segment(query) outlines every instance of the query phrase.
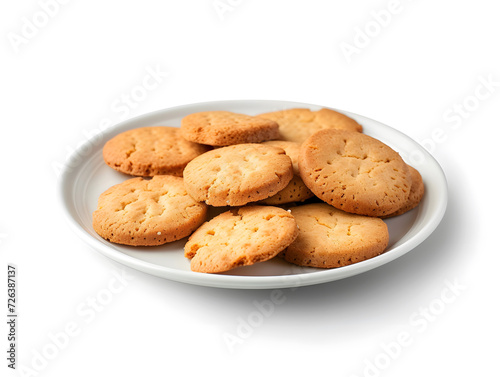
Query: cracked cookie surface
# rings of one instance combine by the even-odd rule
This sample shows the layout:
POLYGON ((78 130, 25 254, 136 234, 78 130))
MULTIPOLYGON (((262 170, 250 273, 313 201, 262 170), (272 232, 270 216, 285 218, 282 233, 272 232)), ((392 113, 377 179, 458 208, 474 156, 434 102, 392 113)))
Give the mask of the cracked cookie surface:
POLYGON ((246 143, 256 143, 268 140, 277 139, 279 135, 278 125, 275 121, 252 116, 224 111, 209 111, 190 114, 182 119, 181 124, 181 134, 188 140, 198 143, 214 146, 225 146, 246 143))
POLYGON ((295 241, 283 251, 282 255, 288 262, 303 266, 322 268, 332 268, 345 266, 374 257, 382 253, 388 245, 389 237, 387 225, 379 218, 350 214, 323 203, 299 206, 291 208, 291 212, 297 222, 299 233, 295 241))
POLYGON ((141 178, 133 178, 111 187, 99 196, 97 209, 93 214, 93 228, 103 238, 115 243, 136 246, 154 246, 177 240, 188 236, 200 225, 205 221, 207 214, 207 206, 192 199, 187 193, 184 187, 182 178, 166 175, 158 175, 149 180, 141 178))
POLYGON ((301 143, 314 133, 323 129, 342 129, 359 132, 362 132, 362 126, 353 119, 336 111, 326 108, 321 109, 317 111, 313 111, 305 108, 296 108, 261 114, 257 116, 276 121, 279 126, 280 140, 291 141, 301 143))
POLYGON ((157 127, 146 127, 134 129, 118 134, 107 142, 103 149, 103 158, 107 165, 120 172, 136 176, 172 175, 181 177, 184 168, 189 161, 211 148, 185 140, 180 134, 180 129, 173 127, 159 126, 157 127))
POLYGON ((260 144, 240 144, 212 150, 192 160, 186 167, 184 171, 184 181, 187 192, 196 200, 215 206, 238 206, 268 198, 287 186, 293 176, 292 162, 283 149, 260 144))
POLYGON ((403 206, 407 201, 410 193, 411 179, 409 169, 398 153, 382 142, 362 133, 340 130, 329 129, 320 131, 314 134, 303 143, 299 155, 299 168, 301 177, 306 185, 314 194, 327 203, 339 209, 352 213, 370 216, 384 216, 394 212, 403 206))
POLYGON ((298 233, 296 221, 290 213, 280 208, 269 206, 248 206, 225 212, 205 223, 192 234, 185 246, 185 256, 191 259, 191 270, 196 272, 215 273, 226 271, 237 267, 250 265, 271 259, 294 241, 298 233))

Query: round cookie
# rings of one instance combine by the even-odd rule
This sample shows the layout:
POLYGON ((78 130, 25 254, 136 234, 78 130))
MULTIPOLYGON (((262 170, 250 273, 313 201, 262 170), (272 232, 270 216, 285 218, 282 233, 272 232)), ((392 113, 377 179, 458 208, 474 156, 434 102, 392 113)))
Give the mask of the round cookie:
POLYGON ((158 175, 149 180, 141 178, 133 178, 111 187, 99 196, 97 209, 93 214, 93 228, 103 238, 115 243, 136 246, 154 246, 181 239, 189 235, 205 221, 207 213, 207 206, 192 199, 187 193, 184 187, 182 178, 166 175, 158 175))
POLYGON ((264 142, 261 144, 282 148, 285 152, 287 156, 289 156, 292 162, 294 176, 287 186, 276 194, 268 198, 261 201, 261 203, 271 205, 280 205, 295 202, 301 202, 314 196, 314 194, 309 190, 300 177, 298 162, 298 157, 300 148, 300 144, 298 143, 287 141, 276 140, 274 141, 270 141, 264 142))
POLYGON ((291 160, 281 148, 258 144, 240 144, 212 150, 192 160, 186 167, 184 171, 184 181, 187 192, 197 201, 204 202, 213 206, 238 206, 268 198, 284 188, 292 180, 293 172, 291 160))
POLYGON ((159 126, 157 127, 146 127, 129 130, 119 134, 114 137, 105 144, 103 150, 103 158, 107 165, 120 172, 136 176, 146 176, 163 175, 167 174, 177 176, 182 176, 183 170, 187 163, 197 156, 209 150, 209 147, 191 142, 184 139, 180 134, 180 129, 172 127, 159 126))
POLYGON ((374 257, 382 253, 388 245, 389 237, 387 226, 380 218, 350 214, 323 203, 319 203, 293 207, 291 208, 291 212, 295 219, 299 228, 299 233, 295 241, 282 252, 281 256, 288 262, 302 266, 322 268, 332 268, 345 266, 374 257))
POLYGON ((197 272, 216 273, 226 271, 237 267, 250 265, 271 259, 294 241, 298 233, 297 225, 292 215, 287 211, 276 207, 266 206, 249 206, 225 212, 205 223, 192 234, 185 246, 185 257, 191 258, 191 270, 197 272))
POLYGON ((246 143, 255 143, 279 138, 278 123, 271 120, 252 116, 224 111, 209 111, 190 114, 182 119, 181 124, 181 132, 183 137, 193 142, 215 146, 225 146, 246 143))
POLYGON ((320 199, 337 208, 352 213, 371 216, 382 216, 392 213, 404 205, 408 201, 411 185, 411 176, 407 166, 398 153, 388 146, 380 141, 362 133, 340 130, 329 129, 317 132, 306 140, 301 147, 299 158, 299 168, 301 177, 308 188, 320 199))
POLYGON ((419 172, 413 167, 408 165, 410 172, 412 184, 411 185, 409 197, 406 203, 400 208, 394 212, 388 215, 381 217, 384 218, 388 218, 400 215, 405 213, 416 207, 420 202, 424 194, 425 190, 423 180, 419 172))
POLYGON ((283 140, 301 143, 314 133, 323 129, 342 129, 359 132, 362 132, 362 126, 353 119, 345 115, 333 110, 327 108, 323 108, 317 111, 313 111, 305 108, 296 108, 257 115, 260 117, 276 121, 279 125, 280 139, 283 140))

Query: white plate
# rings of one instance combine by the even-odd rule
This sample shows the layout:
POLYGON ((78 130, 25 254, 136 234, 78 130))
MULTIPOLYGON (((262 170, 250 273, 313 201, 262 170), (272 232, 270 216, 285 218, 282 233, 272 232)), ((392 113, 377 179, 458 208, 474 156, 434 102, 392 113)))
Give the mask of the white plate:
POLYGON ((189 262, 183 255, 184 240, 152 248, 122 246, 110 243, 97 235, 92 227, 92 212, 96 209, 98 196, 109 187, 130 178, 109 168, 102 159, 102 148, 105 142, 117 134, 130 129, 147 126, 179 126, 183 117, 194 112, 214 110, 224 110, 251 115, 295 107, 305 107, 316 110, 323 106, 295 102, 250 100, 246 101, 224 101, 192 104, 154 112, 125 121, 108 130, 105 134, 99 134, 88 140, 77 149, 69 159, 61 177, 61 197, 70 225, 82 239, 99 252, 122 264, 150 274, 172 280, 205 286, 231 288, 258 289, 297 287, 328 282, 359 274, 385 264, 412 250, 432 233, 443 217, 447 202, 447 187, 445 175, 436 160, 421 146, 399 131, 368 118, 347 112, 342 112, 357 120, 364 127, 364 133, 375 137, 389 145, 403 156, 411 156, 406 161, 418 169, 422 176, 426 187, 425 196, 417 208, 401 216, 385 220, 389 228, 390 242, 386 252, 374 258, 345 267, 327 270, 294 266, 278 258, 251 266, 241 267, 222 274, 204 274, 190 271, 189 262))

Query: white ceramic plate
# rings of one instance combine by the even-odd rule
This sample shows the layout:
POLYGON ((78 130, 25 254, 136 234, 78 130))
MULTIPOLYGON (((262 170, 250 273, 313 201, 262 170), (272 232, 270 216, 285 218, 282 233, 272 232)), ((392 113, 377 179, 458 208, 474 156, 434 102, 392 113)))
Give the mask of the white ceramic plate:
POLYGON ((194 112, 214 110, 224 110, 252 115, 289 108, 304 107, 316 110, 323 106, 295 102, 250 100, 246 101, 224 101, 192 104, 154 112, 125 121, 108 130, 103 134, 98 134, 81 145, 68 160, 61 178, 61 197, 70 225, 83 240, 99 252, 118 262, 146 273, 172 280, 205 286, 231 288, 260 289, 295 287, 328 282, 359 274, 385 264, 412 250, 433 232, 443 217, 447 202, 447 187, 445 175, 436 160, 421 146, 401 132, 368 118, 343 111, 363 125, 364 133, 381 140, 406 157, 406 161, 418 169, 422 176, 426 187, 425 196, 417 208, 403 215, 385 220, 389 228, 390 240, 386 253, 371 259, 345 267, 327 270, 294 266, 278 258, 251 266, 241 267, 222 274, 204 274, 190 271, 189 262, 183 255, 184 240, 152 248, 122 246, 108 242, 97 235, 92 227, 92 212, 96 209, 98 196, 109 187, 130 178, 109 168, 102 159, 102 148, 105 142, 117 134, 130 129, 147 126, 179 126, 183 117, 194 112))

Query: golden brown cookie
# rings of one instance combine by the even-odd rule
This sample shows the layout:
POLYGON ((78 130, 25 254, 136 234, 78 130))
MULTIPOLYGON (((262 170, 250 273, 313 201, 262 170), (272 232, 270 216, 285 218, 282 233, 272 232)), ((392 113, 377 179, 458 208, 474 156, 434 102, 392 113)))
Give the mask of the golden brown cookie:
POLYGON ((204 202, 213 206, 238 206, 268 198, 284 188, 292 180, 293 172, 291 160, 285 153, 283 149, 260 144, 240 144, 212 150, 194 159, 184 169, 184 181, 187 192, 197 201, 204 202))
POLYGON ((412 184, 411 185, 409 197, 406 203, 400 208, 394 212, 386 216, 381 217, 386 218, 397 216, 405 213, 416 207, 420 202, 424 194, 425 190, 423 180, 419 172, 414 167, 407 165, 410 171, 412 184))
POLYGON ((186 140, 181 136, 178 128, 157 126, 159 127, 146 127, 129 130, 119 134, 114 137, 105 144, 103 150, 103 157, 107 165, 120 172, 136 176, 173 175, 178 176, 182 176, 183 170, 187 163, 197 156, 209 150, 209 147, 191 142, 186 140))
POLYGON ((205 221, 207 213, 207 206, 203 203, 198 203, 189 196, 184 187, 182 178, 166 175, 158 175, 149 180, 141 178, 133 178, 111 187, 99 196, 97 209, 93 214, 93 228, 102 237, 114 243, 136 246, 154 246, 178 240, 189 235, 205 221))
POLYGON ((270 141, 264 142, 261 144, 282 148, 292 161, 293 170, 294 176, 287 186, 276 194, 268 198, 261 201, 261 203, 271 205, 280 205, 295 202, 301 202, 314 196, 314 195, 303 182, 300 176, 298 165, 298 159, 300 144, 294 142, 277 140, 275 141, 270 141))
POLYGON ((388 245, 389 239, 388 229, 384 221, 378 218, 349 214, 324 203, 319 203, 292 207, 291 212, 295 219, 299 228, 299 233, 295 241, 283 251, 282 255, 288 262, 303 266, 322 268, 332 268, 345 266, 374 257, 382 253, 388 245))
POLYGON ((191 259, 191 270, 198 272, 215 273, 226 271, 237 267, 250 265, 271 259, 294 241, 298 233, 297 225, 292 215, 288 212, 280 208, 268 206, 249 206, 225 212, 205 223, 192 234, 185 246, 185 256, 191 259))
POLYGON ((313 111, 303 108, 296 108, 257 115, 260 117, 276 121, 279 125, 280 139, 283 140, 301 143, 305 141, 309 136, 318 131, 324 129, 343 129, 353 131, 362 132, 362 126, 353 119, 336 111, 326 108, 321 109, 317 111, 313 111))
POLYGON ((300 174, 304 182, 311 191, 322 200, 331 205, 347 212, 371 216, 383 216, 391 213, 402 207, 407 201, 410 193, 411 179, 409 169, 398 153, 382 142, 364 134, 350 131, 329 129, 317 132, 307 139, 301 147, 299 158, 299 166, 300 174))
POLYGON ((193 142, 215 146, 225 146, 246 143, 255 143, 278 138, 279 134, 278 128, 278 124, 274 121, 257 117, 225 111, 209 111, 190 114, 182 119, 181 124, 181 132, 184 138, 193 142))

